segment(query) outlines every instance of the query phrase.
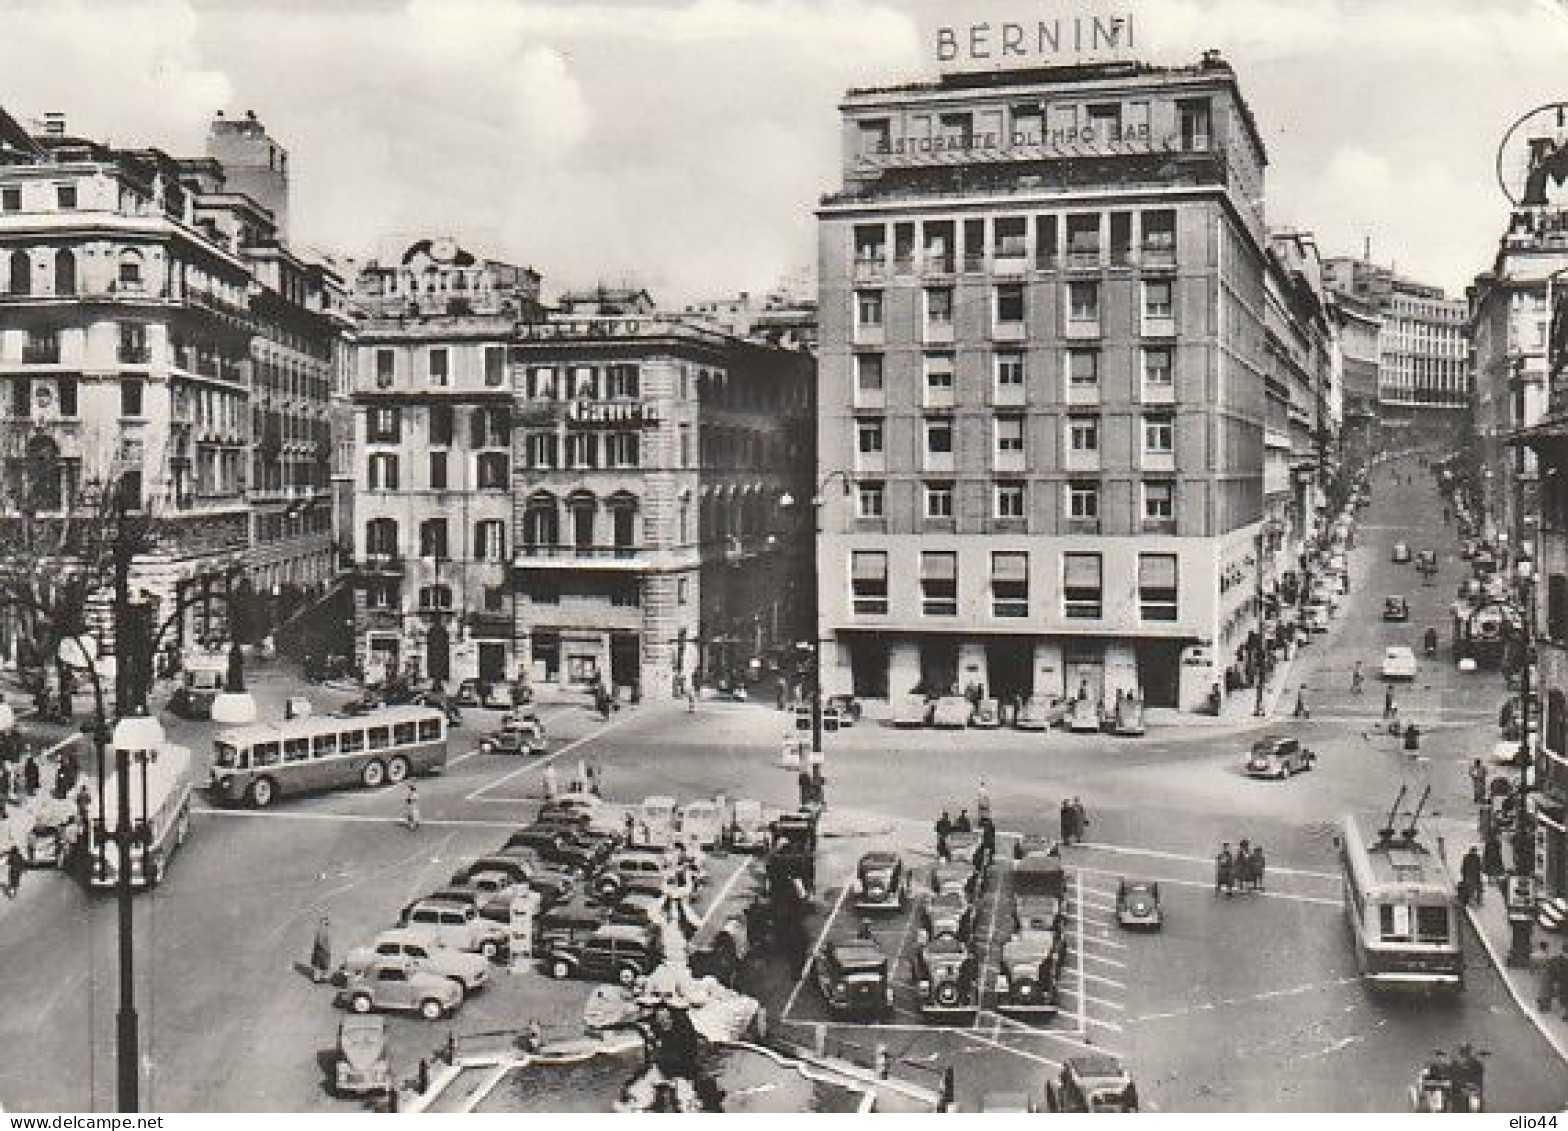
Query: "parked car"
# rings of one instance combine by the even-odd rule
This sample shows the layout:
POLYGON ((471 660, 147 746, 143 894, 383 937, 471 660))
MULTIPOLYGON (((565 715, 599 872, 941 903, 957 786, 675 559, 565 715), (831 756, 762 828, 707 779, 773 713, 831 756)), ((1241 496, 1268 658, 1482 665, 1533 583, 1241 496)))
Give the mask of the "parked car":
POLYGON ((1294 737, 1266 737, 1253 742, 1245 764, 1245 773, 1249 776, 1281 780, 1312 768, 1317 755, 1294 737))
POLYGON ((1385 598, 1382 617, 1383 621, 1396 622, 1404 622, 1409 620, 1409 607, 1407 599, 1400 595, 1390 595, 1385 598))
POLYGON ((476 908, 435 901, 420 901, 410 909, 405 929, 435 945, 481 954, 488 959, 495 959, 506 949, 509 939, 507 932, 495 924, 481 918, 476 908))
POLYGON ((993 698, 987 698, 981 700, 974 708, 968 724, 978 729, 998 729, 1002 725, 999 701, 993 698))
POLYGON ((1065 921, 1065 901, 1066 880, 1059 853, 1034 851, 1027 854, 1015 863, 1012 876, 1013 912, 1015 922, 1020 930, 1039 929, 1061 930, 1065 921))
POLYGON ((813 973, 829 1012, 835 1015, 864 1015, 883 1017, 892 1014, 893 998, 887 957, 876 940, 869 938, 856 938, 826 945, 813 959, 813 973))
POLYGON ((568 830, 550 826, 525 826, 512 834, 500 851, 504 852, 519 847, 532 848, 543 861, 570 872, 588 874, 598 870, 613 852, 613 845, 607 840, 581 841, 568 830))
POLYGON ((974 708, 973 704, 963 696, 950 695, 941 697, 935 703, 931 716, 931 725, 937 728, 950 729, 959 729, 967 727, 974 708))
POLYGON ((1076 1113, 1102 1112, 1115 1113, 1138 1112, 1139 1102, 1136 1087, 1130 1075, 1115 1057, 1103 1054, 1066 1057, 1057 1076, 1047 1081, 1047 1106, 1049 1111, 1076 1113))
POLYGON ((388 958, 403 958, 413 968, 455 980, 467 994, 483 987, 488 979, 489 963, 479 955, 432 944, 428 936, 417 930, 394 929, 381 932, 369 945, 350 949, 343 963, 343 969, 348 976, 363 973, 380 960, 388 958))
POLYGON ((955 831, 948 834, 947 845, 951 862, 968 866, 976 873, 983 872, 990 862, 983 859, 981 850, 984 843, 983 835, 979 831, 971 829, 970 831, 955 831))
POLYGON ((626 893, 609 911, 608 922, 636 925, 654 929, 661 928, 664 921, 664 899, 662 895, 635 891, 626 893))
POLYGON ((76 813, 72 803, 50 799, 39 802, 26 837, 25 854, 29 867, 63 866, 72 836, 76 834, 76 813))
POLYGON ((1068 708, 1066 701, 1056 696, 1033 696, 1021 705, 1014 720, 1014 727, 1023 730, 1047 730, 1064 722, 1068 708))
POLYGON ((921 936, 925 939, 937 939, 945 936, 965 940, 969 939, 973 923, 973 908, 967 896, 962 893, 949 890, 932 894, 922 904, 919 915, 921 936))
POLYGON ((447 890, 468 888, 509 900, 513 890, 518 885, 525 884, 539 891, 543 903, 547 906, 568 899, 577 887, 577 880, 565 870, 551 866, 539 859, 514 850, 503 854, 494 854, 479 858, 454 874, 447 890))
POLYGON ((859 722, 863 714, 862 704, 851 694, 841 693, 828 696, 824 702, 824 711, 831 710, 838 711, 839 726, 852 726, 859 722))
POLYGON ((211 708, 214 700, 226 688, 228 664, 224 657, 202 657, 187 659, 180 674, 180 683, 169 700, 168 709, 182 718, 203 720, 211 718, 211 708))
POLYGON ((1430 549, 1422 549, 1416 553, 1416 566, 1422 573, 1435 574, 1439 568, 1436 552, 1430 549))
POLYGON ((1386 647, 1382 664, 1382 675, 1385 680, 1414 680, 1418 673, 1419 665, 1413 650, 1409 646, 1395 645, 1386 647))
POLYGON ((568 900, 544 910, 535 921, 535 953, 548 954, 558 944, 580 944, 611 919, 612 910, 604 905, 589 901, 586 895, 578 894, 568 900))
POLYGON ((929 891, 934 894, 946 891, 956 892, 968 898, 972 898, 978 886, 976 872, 972 863, 955 857, 952 861, 939 862, 931 867, 929 891))
POLYGON ((895 727, 924 727, 931 722, 934 704, 922 695, 912 694, 900 697, 893 706, 892 722, 895 727))
POLYGON ((365 1014, 377 1010, 413 1012, 430 1021, 440 1020, 455 1012, 462 1004, 464 992, 459 984, 450 978, 421 970, 403 958, 386 958, 377 960, 363 971, 349 977, 340 998, 353 1013, 365 1014))
POLYGON ((333 1091, 340 1096, 386 1095, 393 1087, 387 1051, 385 1019, 372 1015, 350 1015, 340 1020, 333 1072, 333 1091))
POLYGON ((546 969, 557 979, 576 977, 617 983, 629 986, 652 971, 659 961, 657 937, 653 931, 645 927, 626 924, 605 924, 580 942, 559 942, 553 945, 546 958, 546 969))
POLYGON ((907 901, 907 878, 902 860, 897 854, 886 851, 874 851, 863 854, 858 861, 855 878, 852 882, 854 905, 858 910, 903 910, 907 901))
POLYGON ((1094 700, 1088 698, 1072 699, 1069 704, 1066 725, 1070 732, 1099 732, 1101 728, 1101 718, 1099 706, 1094 700))
POLYGON ((1065 938, 1060 930, 1030 927, 1019 931, 1004 943, 995 986, 998 1011, 1039 1016, 1053 1016, 1059 1009, 1058 979, 1065 957, 1065 938))
POLYGON ((920 998, 920 1009, 923 1019, 952 1023, 968 1023, 973 1021, 979 1010, 978 964, 972 951, 965 943, 954 937, 936 937, 917 952, 914 965, 917 990, 920 998))
POLYGON ((1391 553, 1391 562, 1398 564, 1407 564, 1411 562, 1412 558, 1412 553, 1410 547, 1404 542, 1394 542, 1391 553))
POLYGON ((594 895, 603 902, 614 904, 631 891, 643 891, 655 894, 663 894, 669 873, 664 851, 657 849, 627 847, 617 850, 590 883, 590 888, 594 895))
POLYGON ((1118 886, 1116 905, 1116 915, 1120 927, 1159 930, 1164 923, 1158 883, 1135 880, 1131 882, 1123 877, 1118 886))

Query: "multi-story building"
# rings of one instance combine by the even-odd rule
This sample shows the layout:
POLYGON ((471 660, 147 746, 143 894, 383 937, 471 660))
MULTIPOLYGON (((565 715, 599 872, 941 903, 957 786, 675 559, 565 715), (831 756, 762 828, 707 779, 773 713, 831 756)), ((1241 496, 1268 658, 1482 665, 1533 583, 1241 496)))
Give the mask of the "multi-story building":
POLYGON ((848 490, 824 489, 818 563, 826 689, 878 697, 978 683, 993 694, 1141 692, 1150 705, 1195 708, 1239 678, 1263 622, 1266 237, 1263 212, 1265 150, 1232 69, 1213 53, 1198 66, 1165 69, 1130 63, 947 75, 938 80, 849 92, 843 103, 843 185, 820 205, 819 480, 843 480, 848 490))
POLYGON ((1331 292, 1329 297, 1333 316, 1338 332, 1343 409, 1342 448, 1344 464, 1351 467, 1364 467, 1381 442, 1378 388, 1380 364, 1381 314, 1374 304, 1346 292, 1331 292))

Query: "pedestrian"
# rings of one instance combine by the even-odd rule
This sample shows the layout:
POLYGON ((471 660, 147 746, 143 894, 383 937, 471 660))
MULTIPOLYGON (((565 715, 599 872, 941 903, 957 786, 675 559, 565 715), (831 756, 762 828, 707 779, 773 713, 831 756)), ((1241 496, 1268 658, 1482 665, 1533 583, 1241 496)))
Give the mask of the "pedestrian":
POLYGON ((1294 709, 1294 717, 1301 718, 1309 717, 1309 713, 1304 701, 1304 697, 1305 685, 1301 685, 1298 689, 1298 693, 1294 709))
POLYGON ((826 809, 825 777, 822 764, 818 761, 812 768, 813 793, 815 802, 822 809, 826 809))
POLYGON ((543 772, 543 782, 546 799, 555 798, 558 794, 558 773, 553 763, 546 766, 543 772))
POLYGON ((1215 890, 1218 895, 1222 890, 1228 895, 1234 891, 1234 872, 1235 862, 1229 843, 1225 841, 1216 857, 1215 890))
POLYGON ((313 940, 310 957, 311 974, 313 982, 320 984, 330 977, 332 966, 332 953, 329 916, 323 915, 320 919, 313 940))
POLYGON ((808 771, 803 767, 799 772, 797 778, 799 801, 799 807, 804 809, 811 804, 813 781, 808 771))
POLYGON ((635 844, 636 820, 631 812, 627 812, 624 818, 624 832, 625 840, 628 846, 635 844))
POLYGON ((1397 718, 1397 709, 1394 696, 1393 688, 1390 686, 1385 689, 1385 701, 1383 711, 1383 717, 1385 720, 1397 718))
POLYGON ((22 875, 26 868, 26 863, 20 848, 14 843, 7 848, 5 855, 5 870, 6 892, 7 898, 14 899, 18 893, 22 875))
POLYGON ((967 808, 961 808, 959 815, 954 821, 953 832, 967 833, 972 831, 972 823, 968 813, 967 808))
POLYGON ((1085 809, 1081 799, 1075 796, 1072 800, 1074 832, 1078 843, 1082 843, 1086 832, 1088 821, 1085 809))
POLYGON ((982 839, 980 850, 982 857, 980 867, 985 868, 990 866, 995 857, 997 835, 995 823, 988 814, 979 818, 979 825, 982 839))
POLYGON ((697 696, 695 680, 686 687, 686 699, 689 713, 694 713, 696 708, 697 696))
POLYGON ((1408 752, 1415 753, 1419 752, 1420 733, 1418 727, 1413 722, 1404 727, 1403 740, 1403 749, 1408 752))
POLYGON ((602 773, 600 765, 595 761, 590 761, 588 765, 588 771, 589 791, 593 796, 602 798, 602 773))
POLYGON ((1364 689, 1364 678, 1361 661, 1357 660, 1354 664, 1351 681, 1351 685, 1352 693, 1356 695, 1362 694, 1364 689))
POLYGON ((991 811, 991 799, 985 778, 981 778, 977 790, 977 818, 982 823, 989 819, 991 811))
POLYGON ((776 695, 777 709, 781 711, 785 710, 787 696, 785 681, 781 679, 777 681, 776 690, 776 695))
POLYGON ((1251 877, 1254 889, 1261 892, 1264 888, 1264 876, 1266 864, 1266 860, 1262 844, 1258 844, 1253 847, 1251 858, 1251 877))
POLYGON ((1479 850, 1473 844, 1462 859, 1460 888, 1462 905, 1481 905, 1484 888, 1483 875, 1483 862, 1479 850))
POLYGON ((1234 859, 1234 871, 1235 885, 1244 892, 1249 886, 1251 862, 1251 853, 1250 840, 1243 838, 1239 842, 1234 859))
POLYGON ((23 768, 24 790, 29 797, 38 795, 41 785, 41 771, 36 757, 30 752, 26 758, 23 768))
POLYGON ((950 852, 948 846, 948 837, 953 828, 952 821, 947 810, 943 809, 935 825, 937 856, 944 862, 950 859, 950 852))
POLYGON ((1473 760, 1469 773, 1473 794, 1473 802, 1478 805, 1483 805, 1486 801, 1487 772, 1480 758, 1478 757, 1473 760))
POLYGON ((1553 954, 1547 941, 1543 940, 1538 943, 1538 953, 1532 957, 1531 968, 1536 971, 1539 979, 1536 1003, 1538 1010, 1545 1011, 1551 1008, 1559 990, 1558 969, 1558 955, 1553 954))
POLYGON ((1070 799, 1064 798, 1060 806, 1060 818, 1061 842, 1065 845, 1071 845, 1074 830, 1073 823, 1075 815, 1070 799))
POLYGON ((416 831, 420 826, 420 816, 417 789, 411 782, 407 788, 404 801, 404 825, 410 831, 416 831))
POLYGON ((0 761, 0 803, 10 803, 13 796, 13 776, 8 764, 0 761))

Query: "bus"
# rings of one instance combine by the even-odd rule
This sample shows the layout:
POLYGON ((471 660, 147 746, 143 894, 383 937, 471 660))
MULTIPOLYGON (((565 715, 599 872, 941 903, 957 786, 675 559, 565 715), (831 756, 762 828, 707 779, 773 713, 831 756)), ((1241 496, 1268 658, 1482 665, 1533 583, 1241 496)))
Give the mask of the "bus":
POLYGON ((214 739, 214 760, 208 787, 213 800, 229 804, 245 803, 264 809, 281 796, 359 786, 371 788, 402 783, 411 775, 443 771, 448 761, 446 714, 439 708, 401 704, 358 716, 314 716, 245 726, 221 732, 214 739))
POLYGON ((1460 911, 1455 885, 1442 861, 1419 838, 1414 821, 1400 834, 1386 826, 1368 840, 1354 816, 1346 818, 1341 842, 1344 906, 1361 975, 1369 985, 1460 989, 1463 985, 1460 911))
MULTIPOLYGON (((169 859, 189 836, 191 800, 194 788, 193 754, 187 747, 165 742, 146 763, 133 762, 130 771, 130 815, 133 828, 140 828, 145 820, 146 835, 132 840, 130 881, 134 889, 152 888, 162 881, 169 859)), ((93 889, 112 889, 118 885, 120 874, 120 848, 113 838, 119 830, 119 788, 117 775, 109 775, 103 783, 103 806, 108 836, 99 843, 95 823, 89 823, 88 881, 93 889)))

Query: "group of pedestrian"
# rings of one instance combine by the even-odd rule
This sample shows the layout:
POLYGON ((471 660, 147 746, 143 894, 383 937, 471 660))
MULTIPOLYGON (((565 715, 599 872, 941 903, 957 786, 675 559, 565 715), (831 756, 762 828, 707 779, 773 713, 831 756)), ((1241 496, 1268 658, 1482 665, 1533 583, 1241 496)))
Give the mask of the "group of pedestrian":
POLYGON ((1223 842, 1216 858, 1215 890, 1217 894, 1222 891, 1228 896, 1238 891, 1263 891, 1266 861, 1262 844, 1252 845, 1248 839, 1242 838, 1233 853, 1229 842, 1223 842))
POLYGON ((1060 816, 1061 843, 1066 846, 1075 842, 1082 843, 1089 822, 1081 798, 1075 797, 1061 801, 1060 816))
POLYGON ((952 858, 950 839, 954 834, 964 834, 979 831, 981 839, 970 862, 977 868, 987 868, 995 857, 997 838, 996 825, 991 815, 989 797, 982 782, 979 808, 980 814, 977 820, 972 820, 967 808, 960 808, 957 818, 951 817, 948 808, 942 811, 935 825, 937 855, 942 862, 949 862, 952 858))

